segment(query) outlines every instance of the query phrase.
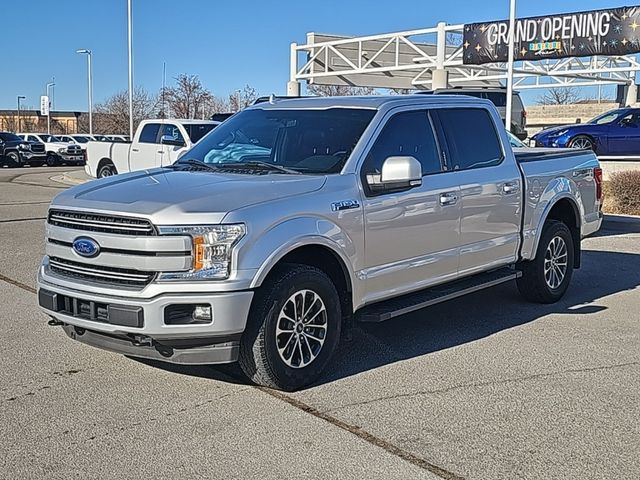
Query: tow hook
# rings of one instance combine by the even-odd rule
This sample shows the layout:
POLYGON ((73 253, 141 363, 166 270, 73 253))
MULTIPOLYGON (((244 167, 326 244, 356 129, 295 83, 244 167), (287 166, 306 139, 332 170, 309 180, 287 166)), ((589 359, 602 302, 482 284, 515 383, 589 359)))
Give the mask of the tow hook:
POLYGON ((63 326, 64 324, 64 322, 62 322, 52 317, 51 318, 48 322, 47 322, 49 326, 63 326))
POLYGON ((132 341, 133 345, 136 346, 153 346, 153 339, 150 337, 143 335, 134 335, 132 341))

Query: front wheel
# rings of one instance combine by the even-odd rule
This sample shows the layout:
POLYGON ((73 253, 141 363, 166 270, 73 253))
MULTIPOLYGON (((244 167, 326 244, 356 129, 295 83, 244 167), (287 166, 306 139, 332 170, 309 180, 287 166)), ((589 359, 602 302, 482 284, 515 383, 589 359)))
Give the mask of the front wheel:
POLYGON ((18 153, 14 152, 10 152, 6 155, 10 166, 16 166, 14 167, 20 166, 21 162, 18 153))
POLYGON ((534 260, 523 262, 520 266, 523 275, 516 281, 519 291, 528 300, 539 303, 553 303, 561 299, 567 290, 573 273, 574 263, 574 254, 573 239, 570 231, 566 225, 558 221, 550 220, 545 223, 534 260))
POLYGON ((569 142, 569 147, 571 148, 580 149, 595 150, 595 145, 593 141, 590 137, 583 135, 578 135, 569 142))
POLYGON ((56 166, 58 164, 58 160, 56 156, 53 154, 48 154, 46 158, 46 165, 50 167, 56 166))
POLYGON ((341 326, 341 310, 339 297, 333 282, 323 271, 307 265, 287 264, 275 270, 256 293, 251 309, 246 329, 241 340, 239 360, 240 367, 248 378, 257 384, 288 391, 296 390, 310 384, 320 376, 333 354, 339 342, 341 326))

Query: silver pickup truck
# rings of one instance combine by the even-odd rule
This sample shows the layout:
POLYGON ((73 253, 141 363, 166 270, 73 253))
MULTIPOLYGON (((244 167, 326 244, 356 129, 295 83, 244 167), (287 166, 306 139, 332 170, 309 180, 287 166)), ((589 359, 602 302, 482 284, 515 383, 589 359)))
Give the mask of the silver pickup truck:
POLYGON ((581 259, 581 239, 600 229, 603 173, 591 151, 512 149, 498 113, 489 101, 457 96, 409 95, 275 100, 246 109, 215 129, 171 166, 100 179, 62 192, 51 203, 46 226, 46 254, 38 274, 39 305, 72 339, 121 354, 183 364, 212 364, 238 361, 246 376, 260 384, 291 391, 317 380, 353 321, 377 322, 514 279, 524 297, 535 302, 553 303, 563 296, 581 259))

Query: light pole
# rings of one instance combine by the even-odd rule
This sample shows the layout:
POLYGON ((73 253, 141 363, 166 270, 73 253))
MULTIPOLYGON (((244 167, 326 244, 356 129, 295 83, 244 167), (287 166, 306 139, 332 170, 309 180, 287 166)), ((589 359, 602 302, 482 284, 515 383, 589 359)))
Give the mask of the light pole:
POLYGON ((133 139, 134 135, 133 128, 133 80, 132 35, 132 0, 128 0, 127 4, 128 22, 128 86, 129 108, 129 117, 130 139, 133 139))
POLYGON ((50 115, 51 103, 49 93, 49 88, 55 86, 55 82, 51 82, 46 84, 46 92, 48 105, 47 112, 47 134, 50 135, 50 115))
POLYGON ((18 119, 17 124, 17 133, 20 133, 21 129, 21 125, 20 108, 20 101, 27 98, 24 96, 18 95, 17 98, 17 115, 18 119))
POLYGON ((89 119, 89 134, 93 136, 92 119, 92 54, 91 50, 85 49, 80 49, 75 52, 79 54, 86 54, 88 63, 88 89, 89 119))
POLYGON ((507 131, 511 132, 512 110, 513 82, 514 47, 516 30, 515 25, 516 0, 510 0, 510 13, 509 22, 508 45, 507 85, 506 100, 506 113, 505 126, 507 131))

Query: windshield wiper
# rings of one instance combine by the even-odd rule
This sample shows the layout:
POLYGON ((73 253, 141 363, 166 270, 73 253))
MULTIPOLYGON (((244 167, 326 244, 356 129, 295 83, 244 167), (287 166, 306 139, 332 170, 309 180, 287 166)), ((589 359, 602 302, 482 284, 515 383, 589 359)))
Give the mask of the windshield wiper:
POLYGON ((252 161, 240 162, 233 162, 221 164, 219 166, 220 168, 227 167, 233 168, 254 167, 260 167, 283 173, 300 175, 301 172, 279 165, 271 163, 258 160, 250 160, 252 161))
POLYGON ((172 168, 182 166, 188 166, 195 167, 203 169, 210 171, 219 171, 219 168, 217 166, 195 159, 182 159, 172 165, 167 167, 172 168))

